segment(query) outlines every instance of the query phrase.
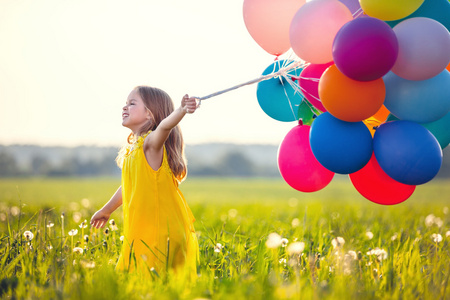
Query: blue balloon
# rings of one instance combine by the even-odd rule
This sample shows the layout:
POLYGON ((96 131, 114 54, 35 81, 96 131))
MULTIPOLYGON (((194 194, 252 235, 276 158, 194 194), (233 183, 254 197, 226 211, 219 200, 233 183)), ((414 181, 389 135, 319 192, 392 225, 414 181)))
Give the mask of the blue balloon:
POLYGON ((373 151, 372 141, 372 137, 370 132, 363 122, 346 122, 333 117, 330 113, 326 112, 319 115, 312 123, 310 134, 310 143, 312 151, 317 160, 326 168, 333 172, 341 174, 349 174, 357 171, 364 167, 370 159, 373 151))
POLYGON ((399 182, 410 185, 418 185, 423 184, 433 179, 439 171, 442 164, 442 151, 438 142, 431 132, 421 125, 414 122, 400 120, 386 123, 381 125, 375 132, 373 144, 375 156, 380 166, 387 175, 399 182))
POLYGON ((442 118, 436 121, 428 123, 422 124, 420 125, 422 125, 430 131, 435 137, 439 143, 442 149, 446 148, 449 145, 450 141, 450 112, 449 112, 442 118))
POLYGON ((407 19, 417 17, 425 17, 433 19, 441 23, 450 31, 450 4, 448 0, 425 0, 423 4, 413 13, 405 18, 398 20, 392 21, 388 21, 389 26, 393 27, 399 23, 407 19))
POLYGON ((425 80, 415 81, 404 79, 391 72, 383 77, 386 89, 386 95, 384 104, 391 113, 400 119, 421 123, 427 123, 435 121, 445 116, 450 110, 450 71, 444 70, 436 76, 425 80))
MULTIPOLYGON (((260 106, 266 114, 276 120, 286 122, 294 121, 298 120, 298 107, 303 99, 303 95, 296 91, 286 79, 281 77, 276 77, 258 83, 257 90, 257 98, 260 106)), ((281 68, 293 63, 293 61, 280 60, 276 61, 266 68, 262 75, 267 75, 277 71, 281 68)), ((299 68, 289 72, 288 75, 298 77, 303 69, 299 68)))

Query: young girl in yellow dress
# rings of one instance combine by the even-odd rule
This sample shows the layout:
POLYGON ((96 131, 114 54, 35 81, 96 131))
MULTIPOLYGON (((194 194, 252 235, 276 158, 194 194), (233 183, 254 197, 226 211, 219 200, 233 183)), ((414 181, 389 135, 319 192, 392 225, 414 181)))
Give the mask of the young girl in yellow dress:
POLYGON ((113 211, 123 204, 124 220, 124 241, 116 269, 135 272, 166 274, 169 270, 195 277, 198 254, 198 244, 193 224, 195 220, 192 213, 177 185, 185 178, 187 173, 182 135, 178 124, 187 113, 193 113, 198 107, 197 100, 186 95, 182 99, 180 107, 176 109, 167 93, 159 89, 146 86, 138 86, 131 91, 122 112, 122 125, 133 131, 128 138, 128 144, 119 153, 117 161, 122 170, 121 186, 107 203, 91 217, 91 225, 97 228, 104 227, 113 211))

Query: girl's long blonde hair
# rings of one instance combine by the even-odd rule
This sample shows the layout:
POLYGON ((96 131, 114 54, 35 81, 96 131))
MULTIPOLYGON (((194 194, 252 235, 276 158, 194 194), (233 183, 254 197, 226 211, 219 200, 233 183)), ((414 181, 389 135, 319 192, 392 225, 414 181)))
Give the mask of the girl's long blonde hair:
MULTIPOLYGON (((152 116, 151 121, 142 127, 136 137, 132 132, 127 138, 128 145, 126 145, 120 150, 116 160, 119 167, 122 167, 123 159, 127 149, 137 138, 151 130, 155 130, 162 120, 172 113, 174 110, 174 105, 172 100, 168 94, 162 90, 154 87, 146 86, 138 86, 133 89, 138 92, 142 99, 146 108, 148 109, 152 116)), ((172 129, 165 143, 165 147, 167 152, 168 163, 174 175, 178 182, 183 181, 187 174, 187 166, 184 151, 184 143, 182 133, 179 125, 178 125, 172 129)))

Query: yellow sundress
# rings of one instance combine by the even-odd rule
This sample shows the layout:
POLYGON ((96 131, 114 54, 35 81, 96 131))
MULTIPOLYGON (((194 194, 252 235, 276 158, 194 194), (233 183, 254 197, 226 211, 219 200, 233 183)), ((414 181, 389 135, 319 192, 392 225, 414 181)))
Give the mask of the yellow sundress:
POLYGON ((161 275, 166 274, 168 270, 173 270, 179 274, 186 274, 191 278, 196 278, 197 271, 196 267, 199 254, 198 243, 193 224, 195 219, 183 195, 178 187, 178 183, 169 166, 165 146, 162 163, 158 170, 153 170, 147 162, 143 149, 143 142, 148 133, 138 138, 137 142, 129 149, 123 160, 122 173, 122 200, 124 216, 124 241, 116 269, 132 272, 138 272, 161 275))

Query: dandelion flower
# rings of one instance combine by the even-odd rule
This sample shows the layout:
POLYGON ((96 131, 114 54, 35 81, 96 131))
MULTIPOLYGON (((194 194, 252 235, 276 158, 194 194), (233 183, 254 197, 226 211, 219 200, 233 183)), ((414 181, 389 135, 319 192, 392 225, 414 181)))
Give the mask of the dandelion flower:
POLYGON ((54 222, 53 224, 50 220, 47 225, 46 224, 47 228, 51 228, 54 227, 54 222))
POLYGON ((75 236, 78 232, 78 230, 77 229, 73 229, 68 232, 69 236, 75 236))
POLYGON ((286 247, 289 241, 287 240, 289 239, 283 238, 281 240, 281 245, 282 247, 286 247))
POLYGON ((118 225, 117 227, 116 223, 114 219, 111 219, 109 223, 110 223, 110 229, 113 231, 117 231, 118 229, 118 225))
POLYGON ((345 243, 345 242, 344 238, 340 237, 337 237, 333 239, 331 243, 332 243, 333 248, 338 248, 342 247, 345 243))
POLYGON ((388 255, 386 251, 387 250, 381 249, 377 247, 377 248, 371 250, 367 252, 367 255, 372 255, 376 256, 379 261, 381 261, 387 259, 388 255))
POLYGON ((34 234, 30 231, 25 231, 24 233, 24 237, 25 237, 27 241, 31 241, 34 237, 34 234))
POLYGON ((395 241, 398 237, 398 233, 393 233, 395 234, 391 237, 391 241, 395 241))
POLYGON ((438 243, 442 241, 443 239, 441 235, 439 234, 438 234, 435 233, 431 235, 431 237, 433 241, 433 242, 438 243))
POLYGON ((109 228, 105 228, 104 233, 105 235, 109 235, 109 228))
POLYGON ((20 208, 16 206, 12 206, 14 207, 11 207, 10 211, 12 216, 15 216, 19 215, 20 211, 20 208))
POLYGON ((220 253, 223 248, 222 244, 221 243, 217 243, 214 247, 214 252, 216 253, 220 253))
POLYGON ((358 256, 357 258, 357 253, 355 251, 351 250, 350 251, 349 250, 347 254, 350 255, 348 256, 355 260, 357 260, 358 256))
POLYGON ((447 230, 446 235, 447 238, 450 237, 450 231, 448 231, 447 230))
POLYGON ((62 219, 64 219, 65 215, 64 211, 63 213, 62 211, 61 218, 62 219))
POLYGON ((120 236, 120 239, 119 237, 120 241, 124 241, 124 236, 122 236, 124 235, 120 236))
POLYGON ((303 242, 293 242, 295 243, 291 243, 287 248, 287 253, 290 255, 298 254, 302 253, 305 248, 305 243, 303 242))
POLYGON ((80 247, 76 247, 72 249, 74 250, 73 251, 74 253, 83 254, 83 249, 80 247))
POLYGON ((78 226, 82 229, 87 228, 88 227, 87 222, 87 220, 85 220, 78 226))
POLYGON ((265 243, 267 248, 274 249, 280 247, 282 243, 282 239, 280 235, 276 233, 270 233, 268 236, 266 243, 265 243))
POLYGON ((425 224, 427 227, 431 227, 434 223, 435 219, 436 218, 434 214, 429 214, 425 219, 425 224))
POLYGON ((365 234, 368 239, 371 240, 373 237, 374 236, 372 232, 368 231, 365 233, 365 234))

